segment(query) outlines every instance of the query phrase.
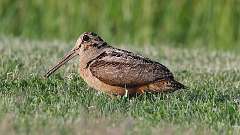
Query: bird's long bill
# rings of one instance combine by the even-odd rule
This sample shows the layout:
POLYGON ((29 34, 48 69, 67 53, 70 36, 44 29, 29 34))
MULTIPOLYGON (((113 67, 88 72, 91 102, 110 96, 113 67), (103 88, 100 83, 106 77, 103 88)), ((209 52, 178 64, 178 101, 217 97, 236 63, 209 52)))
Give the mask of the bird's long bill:
POLYGON ((77 56, 77 53, 73 50, 70 51, 70 52, 65 55, 62 59, 63 60, 61 60, 54 66, 48 70, 48 72, 43 76, 47 78, 58 69, 63 65, 76 56, 77 56))

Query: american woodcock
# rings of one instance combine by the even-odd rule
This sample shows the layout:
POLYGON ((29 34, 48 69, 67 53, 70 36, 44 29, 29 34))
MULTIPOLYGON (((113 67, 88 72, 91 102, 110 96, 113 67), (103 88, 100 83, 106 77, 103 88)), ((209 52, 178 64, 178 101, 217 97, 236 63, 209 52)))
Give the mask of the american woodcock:
POLYGON ((168 68, 161 64, 143 56, 124 50, 112 47, 108 44, 99 36, 95 33, 91 32, 84 32, 78 39, 73 49, 63 57, 61 61, 51 68, 45 75, 45 77, 48 77, 63 65, 70 60, 76 56, 79 56, 80 60, 80 64, 79 67, 80 71, 80 75, 87 83, 91 87, 97 90, 113 95, 124 95, 141 94, 145 92, 159 93, 166 92, 172 92, 176 90, 185 88, 184 85, 174 80, 174 76, 173 75, 168 68))

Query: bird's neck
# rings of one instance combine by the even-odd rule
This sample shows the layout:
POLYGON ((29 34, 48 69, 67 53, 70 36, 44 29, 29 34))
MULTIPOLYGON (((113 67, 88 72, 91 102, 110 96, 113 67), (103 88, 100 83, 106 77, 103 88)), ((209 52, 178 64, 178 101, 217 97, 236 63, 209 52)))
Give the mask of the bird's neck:
POLYGON ((86 51, 82 53, 79 54, 80 66, 80 68, 85 68, 88 64, 88 63, 98 56, 106 50, 104 49, 99 49, 97 50, 92 50, 86 51))

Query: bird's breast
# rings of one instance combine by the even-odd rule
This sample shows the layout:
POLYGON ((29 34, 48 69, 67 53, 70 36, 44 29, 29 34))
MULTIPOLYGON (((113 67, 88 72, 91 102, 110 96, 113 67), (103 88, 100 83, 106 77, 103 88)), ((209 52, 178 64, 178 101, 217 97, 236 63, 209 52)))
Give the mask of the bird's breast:
POLYGON ((80 70, 80 75, 87 84, 91 87, 99 91, 105 92, 110 94, 123 95, 125 94, 125 89, 121 87, 113 86, 107 84, 99 80, 99 79, 92 75, 91 70, 90 72, 89 68, 80 67, 79 72, 80 70))

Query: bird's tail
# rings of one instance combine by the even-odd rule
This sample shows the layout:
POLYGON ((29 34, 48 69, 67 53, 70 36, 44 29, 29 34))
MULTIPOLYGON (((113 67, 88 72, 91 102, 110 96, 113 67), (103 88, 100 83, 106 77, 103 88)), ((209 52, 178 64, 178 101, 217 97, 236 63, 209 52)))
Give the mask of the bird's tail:
POLYGON ((181 83, 177 81, 176 81, 173 79, 164 79, 160 80, 154 83, 152 83, 146 86, 148 87, 144 88, 143 87, 144 91, 153 92, 173 92, 177 90, 184 89, 188 88, 187 87, 181 83))
POLYGON ((168 80, 168 82, 167 86, 175 90, 184 89, 188 88, 187 87, 181 83, 177 81, 173 80, 168 80))

